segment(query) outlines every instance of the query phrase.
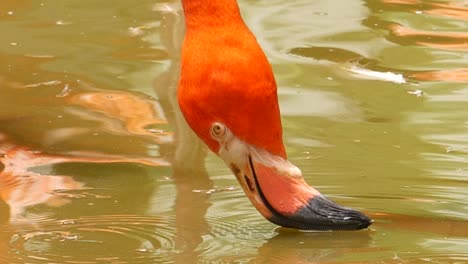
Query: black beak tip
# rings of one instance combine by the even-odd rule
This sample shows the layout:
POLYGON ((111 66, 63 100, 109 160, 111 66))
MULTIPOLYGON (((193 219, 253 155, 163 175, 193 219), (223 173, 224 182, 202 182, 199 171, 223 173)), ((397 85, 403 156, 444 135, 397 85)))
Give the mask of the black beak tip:
POLYGON ((355 210, 341 206, 321 195, 309 200, 308 204, 292 215, 274 215, 269 220, 274 223, 284 227, 306 230, 318 230, 322 231, 341 230, 358 230, 366 228, 372 224, 374 221, 364 214, 355 210))
MULTIPOLYGON (((362 216, 359 217, 361 218, 357 220, 353 220, 356 222, 356 228, 353 230, 358 230, 366 228, 370 226, 374 221, 367 216, 360 212, 356 211, 353 212, 358 213, 362 216)), ((349 209, 347 210, 351 210, 353 209, 349 209)))

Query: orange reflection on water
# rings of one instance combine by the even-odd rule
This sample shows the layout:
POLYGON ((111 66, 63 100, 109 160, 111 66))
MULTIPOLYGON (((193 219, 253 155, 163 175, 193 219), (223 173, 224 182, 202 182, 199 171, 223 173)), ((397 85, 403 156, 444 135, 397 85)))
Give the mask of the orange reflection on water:
MULTIPOLYGON (((102 119, 98 116, 93 114, 98 113, 104 115, 106 119, 110 118, 114 120, 118 120, 123 124, 125 131, 138 135, 150 136, 154 138, 157 143, 165 143, 170 142, 173 134, 159 130, 155 133, 148 129, 148 126, 155 125, 166 124, 167 123, 162 110, 157 102, 155 101, 140 97, 128 92, 108 91, 110 92, 91 92, 81 93, 70 96, 68 102, 75 105, 80 105, 93 113, 80 111, 78 115, 90 119, 102 119)), ((117 124, 104 121, 107 129, 116 132, 121 132, 121 124, 117 124)))
POLYGON ((441 3, 430 3, 431 6, 434 7, 424 12, 433 15, 447 16, 448 17, 465 20, 468 20, 468 8, 452 2, 445 3, 439 2, 441 3))
POLYGON ((419 44, 423 46, 428 46, 433 48, 444 49, 449 49, 464 50, 468 50, 468 43, 463 43, 445 44, 432 43, 424 42, 416 42, 419 44))
MULTIPOLYGON (((447 49, 468 50, 468 34, 464 28, 459 32, 445 32, 425 31, 413 29, 399 25, 391 25, 389 29, 395 36, 402 37, 409 37, 416 38, 415 43, 419 45, 440 49, 447 49)), ((449 17, 460 20, 468 20, 468 8, 463 6, 458 3, 452 2, 445 3, 439 2, 427 2, 416 0, 382 0, 383 3, 409 6, 413 6, 416 11, 426 14, 449 17)))
POLYGON ((446 3, 440 2, 425 2, 418 0, 382 0, 383 3, 392 4, 405 5, 409 5, 419 9, 422 8, 424 9, 424 13, 426 14, 449 17, 457 19, 468 20, 468 8, 463 6, 459 4, 461 3, 451 2, 446 3))
POLYGON ((0 162, 2 166, 0 173, 0 197, 4 203, 8 205, 9 209, 9 219, 6 221, 15 222, 23 222, 28 221, 24 214, 26 209, 31 206, 42 204, 54 207, 61 206, 70 202, 69 197, 58 191, 69 190, 79 190, 85 188, 84 184, 74 180, 71 176, 57 175, 46 175, 31 171, 31 168, 44 165, 72 162, 103 163, 138 163, 153 166, 166 166, 170 164, 158 159, 146 158, 127 158, 122 156, 80 152, 70 156, 60 155, 52 155, 30 150, 28 148, 17 146, 14 143, 7 141, 6 135, 0 134, 0 162))
POLYGON ((437 15, 450 17, 458 19, 467 20, 468 20, 468 8, 467 8, 460 6, 454 6, 456 5, 437 3, 439 4, 434 4, 434 6, 438 6, 441 8, 437 8, 426 11, 426 13, 433 15, 437 15))
POLYGON ((407 27, 397 24, 393 24, 389 26, 389 28, 393 35, 400 37, 415 38, 414 43, 419 45, 426 46, 434 48, 443 49, 455 49, 468 50, 468 33, 462 32, 439 32, 418 30, 407 27))
POLYGON ((418 72, 410 74, 410 77, 417 80, 426 81, 440 81, 463 82, 468 82, 468 68, 462 68, 458 69, 445 70, 435 71, 418 72))
POLYGON ((446 3, 440 2, 425 2, 418 0, 382 0, 383 3, 389 4, 408 5, 412 5, 419 9, 422 8, 425 14, 435 15, 440 16, 445 16, 464 20, 468 20, 468 8, 464 6, 460 5, 460 3, 450 2, 446 3))
POLYGON ((399 4, 410 5, 422 3, 421 2, 420 0, 382 0, 383 3, 395 4, 399 4))

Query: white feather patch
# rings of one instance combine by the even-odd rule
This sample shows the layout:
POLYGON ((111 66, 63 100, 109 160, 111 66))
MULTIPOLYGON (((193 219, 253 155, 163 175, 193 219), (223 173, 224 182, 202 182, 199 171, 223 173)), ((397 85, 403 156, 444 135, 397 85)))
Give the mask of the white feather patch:
POLYGON ((263 149, 258 148, 239 139, 226 127, 224 135, 219 137, 212 137, 219 142, 220 146, 218 154, 225 162, 229 166, 233 164, 240 168, 245 168, 248 164, 248 158, 251 157, 254 162, 259 163, 267 167, 276 169, 280 175, 301 178, 303 177, 300 169, 287 160, 279 156, 274 155, 263 149))

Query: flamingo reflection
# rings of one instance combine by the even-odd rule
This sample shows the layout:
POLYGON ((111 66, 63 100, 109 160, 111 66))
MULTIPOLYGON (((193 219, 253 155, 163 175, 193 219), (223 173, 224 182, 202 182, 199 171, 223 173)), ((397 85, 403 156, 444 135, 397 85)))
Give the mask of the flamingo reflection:
POLYGON ((172 164, 174 181, 177 191, 174 207, 176 216, 176 233, 174 238, 177 248, 181 253, 175 256, 176 263, 184 263, 189 259, 196 264, 200 257, 197 250, 205 235, 209 234, 209 227, 205 215, 210 205, 209 200, 209 195, 197 192, 193 190, 209 190, 213 188, 213 183, 210 179, 204 165, 206 154, 206 148, 190 128, 183 117, 178 104, 176 95, 180 70, 180 55, 181 45, 184 35, 184 19, 179 1, 154 5, 154 10, 161 13, 161 39, 170 59, 169 69, 154 79, 154 88, 159 98, 159 102, 165 111, 167 120, 174 128, 174 150, 170 157, 172 164))
POLYGON ((158 159, 144 158, 128 158, 121 156, 106 155, 104 156, 97 153, 92 153, 78 152, 73 156, 52 155, 31 150, 27 148, 18 146, 8 140, 6 136, 0 134, 0 162, 3 166, 0 175, 0 197, 9 209, 7 221, 14 223, 28 222, 30 220, 25 213, 27 208, 40 204, 44 204, 53 207, 58 207, 66 204, 70 202, 69 198, 61 193, 62 190, 80 190, 85 188, 84 183, 74 180, 72 177, 63 175, 47 175, 32 171, 33 167, 63 163, 77 162, 82 163, 138 163, 150 166, 167 166, 167 162, 158 159))
POLYGON ((411 7, 414 11, 419 10, 417 11, 422 11, 426 14, 428 14, 440 16, 444 16, 452 18, 464 20, 468 20, 468 8, 456 2, 438 2, 415 0, 382 0, 382 2, 388 4, 405 5, 411 7))
POLYGON ((172 134, 162 130, 148 129, 148 127, 161 125, 167 123, 163 110, 154 100, 123 91, 122 92, 116 91, 111 92, 105 91, 88 92, 73 94, 69 96, 68 100, 69 104, 83 107, 83 109, 78 110, 74 108, 73 113, 84 119, 93 120, 97 120, 104 125, 106 130, 117 133, 147 136, 152 138, 158 144, 170 143, 172 139, 172 134))
POLYGON ((415 79, 423 81, 436 81, 459 82, 468 82, 468 68, 456 68, 458 69, 431 71, 427 71, 415 72, 409 75, 413 78, 414 79, 415 79))
MULTIPOLYGON (((448 49, 467 50, 468 48, 467 44, 468 36, 465 32, 464 28, 458 32, 434 31, 430 31, 415 29, 408 26, 391 23, 387 27, 393 35, 395 41, 404 43, 408 42, 437 49, 448 49)), ((415 0, 381 0, 380 2, 388 6, 393 6, 402 7, 405 11, 414 13, 416 14, 447 17, 458 20, 468 20, 468 8, 465 7, 455 2, 449 2, 445 3, 439 2, 434 2, 415 0)))
MULTIPOLYGON (((387 26, 393 36, 392 40, 403 43, 409 42, 413 44, 424 46, 436 49, 443 49, 468 50, 468 35, 465 30, 458 32, 430 31, 414 29, 400 24, 391 23, 387 26)), ((385 4, 404 6, 408 10, 414 12, 419 12, 435 16, 443 16, 458 20, 468 20, 468 8, 456 2, 432 2, 416 0, 382 0, 381 2, 385 4)), ((466 82, 468 79, 468 70, 465 68, 457 68, 453 69, 435 70, 409 72, 408 76, 413 79, 423 81, 437 81, 460 82, 466 82)))
POLYGON ((464 32, 439 32, 419 30, 414 29, 401 25, 395 24, 388 27, 390 31, 396 36, 402 38, 407 38, 412 40, 415 44, 423 46, 427 46, 432 48, 443 49, 451 49, 468 50, 468 34, 464 32))

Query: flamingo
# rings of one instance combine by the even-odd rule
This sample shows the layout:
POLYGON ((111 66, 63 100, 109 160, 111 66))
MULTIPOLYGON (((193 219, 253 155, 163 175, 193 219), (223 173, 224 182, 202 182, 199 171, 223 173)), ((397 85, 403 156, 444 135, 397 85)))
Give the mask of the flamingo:
POLYGON ((362 213, 339 205, 328 199, 306 183, 300 170, 288 161, 282 137, 282 128, 277 93, 277 86, 270 63, 252 33, 243 20, 236 0, 181 0, 185 16, 186 32, 182 48, 181 71, 177 94, 179 105, 186 121, 194 132, 204 141, 208 148, 220 157, 233 172, 247 196, 258 211, 269 221, 280 226, 304 230, 356 230, 366 228, 372 223, 371 219, 362 213))

